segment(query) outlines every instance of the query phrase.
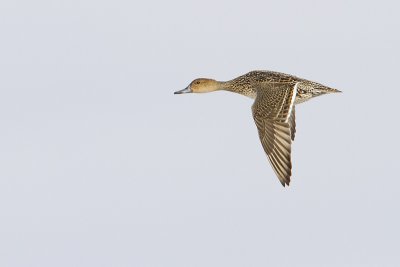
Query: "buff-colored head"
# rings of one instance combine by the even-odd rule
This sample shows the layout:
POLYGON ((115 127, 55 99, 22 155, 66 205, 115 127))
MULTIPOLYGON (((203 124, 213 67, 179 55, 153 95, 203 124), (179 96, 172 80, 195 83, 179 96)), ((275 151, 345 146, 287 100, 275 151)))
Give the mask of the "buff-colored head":
POLYGON ((196 79, 189 84, 189 86, 182 90, 176 92, 173 94, 193 93, 205 93, 215 91, 221 89, 220 86, 221 88, 220 82, 216 81, 217 80, 202 78, 198 78, 200 79, 196 79))

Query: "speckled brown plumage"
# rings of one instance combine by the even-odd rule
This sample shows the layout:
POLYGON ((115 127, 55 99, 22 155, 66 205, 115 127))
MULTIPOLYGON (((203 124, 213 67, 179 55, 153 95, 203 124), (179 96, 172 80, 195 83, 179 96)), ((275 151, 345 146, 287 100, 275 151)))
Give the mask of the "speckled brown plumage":
POLYGON ((291 153, 291 143, 295 137, 296 128, 295 115, 295 105, 306 101, 312 98, 323 94, 340 92, 340 91, 315 82, 310 81, 290 75, 282 73, 269 71, 253 71, 226 82, 219 82, 214 80, 201 78, 193 81, 188 87, 183 90, 176 92, 177 94, 194 92, 196 93, 209 92, 219 90, 224 90, 241 94, 249 97, 255 99, 252 109, 253 117, 257 127, 261 143, 268 158, 276 174, 283 186, 289 185, 292 172, 291 153))
POLYGON ((257 94, 258 86, 262 86, 266 84, 273 83, 290 83, 294 84, 298 82, 300 83, 297 89, 297 93, 295 101, 295 104, 301 103, 308 100, 313 97, 328 93, 339 92, 341 91, 323 85, 321 84, 304 79, 291 75, 283 73, 271 71, 252 71, 227 82, 223 82, 223 88, 226 90, 241 94, 253 98, 255 98, 257 94))

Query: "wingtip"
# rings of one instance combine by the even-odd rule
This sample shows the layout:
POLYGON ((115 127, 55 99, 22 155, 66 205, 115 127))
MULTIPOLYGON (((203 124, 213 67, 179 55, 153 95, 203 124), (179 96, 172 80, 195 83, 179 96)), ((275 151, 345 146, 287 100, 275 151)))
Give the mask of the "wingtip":
POLYGON ((285 187, 290 185, 290 179, 288 180, 280 180, 280 184, 281 183, 283 187, 285 187))

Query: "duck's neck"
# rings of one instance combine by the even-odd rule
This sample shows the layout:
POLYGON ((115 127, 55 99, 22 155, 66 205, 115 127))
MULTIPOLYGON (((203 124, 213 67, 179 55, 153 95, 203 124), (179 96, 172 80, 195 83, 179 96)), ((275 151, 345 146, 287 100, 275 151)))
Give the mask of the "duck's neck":
POLYGON ((219 89, 218 90, 232 91, 232 87, 229 81, 218 81, 219 85, 219 89))
POLYGON ((228 81, 224 82, 219 82, 220 86, 220 89, 217 90, 223 90, 236 93, 249 97, 253 99, 256 97, 256 92, 252 87, 241 84, 236 83, 232 81, 228 81))

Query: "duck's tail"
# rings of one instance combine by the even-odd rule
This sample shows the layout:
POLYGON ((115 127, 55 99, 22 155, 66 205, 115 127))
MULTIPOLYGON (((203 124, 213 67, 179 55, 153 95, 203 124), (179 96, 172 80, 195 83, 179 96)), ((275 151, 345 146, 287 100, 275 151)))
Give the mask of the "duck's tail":
POLYGON ((340 90, 328 87, 325 87, 325 92, 328 93, 342 93, 342 91, 340 91, 340 90))
POLYGON ((343 92, 339 90, 334 88, 329 87, 319 84, 313 86, 313 94, 317 95, 315 96, 320 95, 334 93, 341 93, 343 92))

